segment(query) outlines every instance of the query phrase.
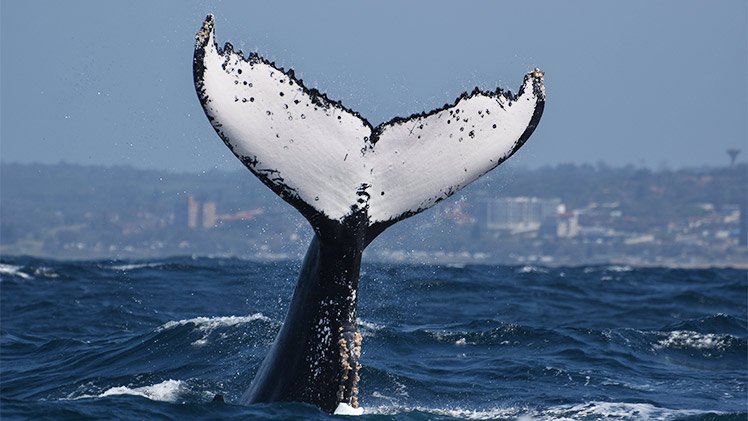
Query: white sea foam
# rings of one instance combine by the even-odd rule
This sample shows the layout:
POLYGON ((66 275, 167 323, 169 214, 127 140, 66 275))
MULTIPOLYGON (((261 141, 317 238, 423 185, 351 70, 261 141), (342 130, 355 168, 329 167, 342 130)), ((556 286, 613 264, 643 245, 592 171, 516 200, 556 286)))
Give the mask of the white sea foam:
POLYGON ((129 271, 146 268, 152 268, 159 267, 164 265, 163 263, 155 262, 151 262, 147 263, 139 263, 129 264, 115 265, 109 266, 106 268, 118 271, 129 271))
POLYGON ((709 334, 703 334, 691 331, 673 331, 659 333, 664 337, 654 345, 655 349, 669 348, 682 349, 686 348, 703 350, 706 349, 723 349, 730 343, 731 335, 709 334))
POLYGON ((248 316, 234 316, 212 317, 200 317, 175 321, 170 321, 157 328, 156 332, 159 332, 179 326, 192 325, 204 335, 200 338, 192 343, 193 346, 201 346, 206 344, 211 333, 216 329, 222 327, 229 327, 260 320, 263 321, 272 321, 261 313, 256 313, 248 316))
POLYGON ((476 342, 469 341, 464 337, 461 338, 455 341, 455 345, 459 346, 476 345, 476 342))
POLYGON ((621 381, 614 379, 607 378, 600 382, 603 386, 618 386, 636 390, 648 392, 652 392, 656 391, 656 387, 651 384, 647 383, 638 384, 629 382, 621 381))
POLYGON ((524 421, 570 421, 596 419, 617 420, 663 420, 663 421, 702 414, 707 412, 695 410, 677 410, 656 407, 650 404, 640 403, 590 402, 582 404, 557 406, 545 409, 537 409, 517 407, 500 407, 488 409, 476 410, 461 408, 433 408, 418 406, 411 407, 394 405, 364 408, 364 414, 371 414, 392 415, 416 411, 439 416, 445 416, 469 420, 516 419, 524 421))
POLYGON ((125 386, 113 387, 108 389, 102 393, 97 395, 82 395, 73 399, 80 399, 101 398, 118 395, 128 395, 139 396, 156 401, 175 402, 181 393, 187 389, 183 381, 177 380, 167 380, 160 383, 148 386, 133 388, 125 386))
POLYGON ((541 273, 546 274, 550 271, 546 268, 534 266, 526 265, 517 270, 517 273, 541 273))
POLYGON ((270 319, 261 313, 257 313, 247 316, 230 316, 208 317, 200 317, 175 321, 170 321, 159 327, 159 331, 168 329, 182 325, 194 324, 196 328, 202 331, 211 331, 219 327, 224 327, 233 326, 258 320, 266 321, 270 321, 270 319))
POLYGON ((40 267, 35 269, 34 270, 34 276, 40 276, 46 278, 57 278, 60 276, 53 269, 46 267, 40 267))
POLYGON ((356 322, 359 328, 361 328, 361 332, 362 336, 367 337, 374 336, 375 332, 382 330, 386 326, 358 318, 357 317, 356 322))
POLYGON ((583 404, 556 406, 540 412, 537 418, 533 417, 530 419, 551 420, 572 420, 595 419, 618 420, 667 420, 706 413, 706 412, 694 410, 677 410, 657 407, 651 404, 641 403, 597 402, 590 402, 583 404))
POLYGON ((587 267, 582 271, 587 274, 591 273, 595 273, 601 271, 614 272, 618 273, 629 272, 633 270, 632 266, 624 265, 609 265, 604 267, 587 267))
POLYGON ((394 405, 396 406, 390 406, 368 407, 364 408, 364 414, 394 415, 416 411, 439 416, 444 416, 472 420, 485 420, 501 418, 509 418, 516 417, 522 410, 514 408, 499 408, 484 410, 474 410, 459 408, 450 409, 444 408, 433 408, 418 406, 411 407, 394 405))
POLYGON ((0 263, 0 275, 6 275, 19 277, 23 279, 32 279, 32 276, 28 274, 21 271, 22 267, 8 264, 4 264, 0 263))

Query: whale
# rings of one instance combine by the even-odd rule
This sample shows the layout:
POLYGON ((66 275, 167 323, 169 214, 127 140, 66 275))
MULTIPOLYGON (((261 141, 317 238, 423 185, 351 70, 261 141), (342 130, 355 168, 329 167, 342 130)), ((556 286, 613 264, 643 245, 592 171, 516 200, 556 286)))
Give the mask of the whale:
POLYGON ((304 83, 291 68, 287 70, 254 52, 246 55, 227 42, 221 48, 215 38, 215 18, 209 14, 196 35, 193 63, 194 86, 207 119, 228 148, 259 180, 304 216, 315 233, 306 253, 284 322, 250 385, 241 396, 240 403, 300 402, 314 405, 329 413, 354 415, 362 412, 359 397, 362 337, 356 325, 358 291, 362 253, 385 229, 442 201, 508 159, 527 142, 540 121, 545 103, 544 73, 536 68, 526 74, 516 94, 498 88, 488 92, 477 88, 434 110, 396 118, 375 126, 358 113, 304 83))

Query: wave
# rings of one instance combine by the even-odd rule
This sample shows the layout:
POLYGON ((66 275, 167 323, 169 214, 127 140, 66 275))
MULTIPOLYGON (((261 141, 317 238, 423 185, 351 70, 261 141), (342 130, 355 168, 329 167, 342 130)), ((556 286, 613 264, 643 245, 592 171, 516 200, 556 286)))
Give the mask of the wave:
POLYGON ((536 266, 525 265, 520 268, 515 271, 520 274, 533 273, 547 274, 551 272, 548 268, 536 266))
POLYGON ((639 420, 665 420, 702 415, 710 412, 695 410, 683 410, 663 408, 655 406, 651 404, 643 403, 601 402, 597 401, 583 404, 571 405, 564 405, 550 408, 537 418, 543 419, 554 420, 559 418, 582 419, 630 420, 634 419, 639 420))
POLYGON ((231 327, 256 321, 272 322, 272 320, 261 313, 256 313, 248 316, 229 316, 207 317, 200 317, 175 321, 170 321, 162 325, 156 329, 156 333, 158 333, 181 326, 193 325, 199 331, 204 335, 200 338, 192 343, 193 346, 201 346, 206 344, 211 333, 216 329, 224 327, 231 327))
POLYGON ((743 336, 748 332, 748 325, 745 320, 723 313, 716 313, 716 314, 699 318, 687 319, 665 327, 662 331, 692 331, 702 333, 708 333, 717 332, 725 334, 731 334, 738 337, 743 336))
POLYGON ((633 267, 626 265, 603 265, 601 266, 590 266, 584 268, 583 273, 587 274, 599 272, 605 272, 624 273, 634 271, 633 267))
POLYGON ((181 326, 191 324, 202 331, 211 331, 219 327, 229 327, 258 320, 267 321, 272 321, 261 313, 256 313, 248 316, 228 316, 206 317, 200 317, 175 321, 170 321, 164 324, 157 329, 157 332, 173 328, 177 326, 181 326))
POLYGON ((73 400, 101 398, 118 395, 127 395, 140 396, 154 401, 175 402, 178 398, 187 388, 184 382, 180 380, 168 380, 152 385, 133 388, 126 386, 112 387, 102 393, 97 395, 90 395, 86 394, 76 397, 68 397, 73 400))
POLYGON ((445 265, 447 268, 456 269, 463 269, 467 266, 466 265, 465 263, 448 263, 445 265))
POLYGON ((516 418, 526 410, 515 408, 498 408, 483 410, 474 410, 459 408, 450 409, 446 408, 434 408, 422 406, 415 406, 411 407, 405 406, 381 406, 377 407, 364 408, 364 415, 397 415, 405 413, 417 412, 444 417, 448 417, 471 420, 482 420, 501 419, 516 418))
POLYGON ((386 327, 381 324, 376 323, 367 321, 357 317, 356 322, 359 328, 363 337, 371 337, 375 336, 375 332, 380 331, 386 327))
POLYGON ((35 268, 33 273, 35 277, 36 276, 46 278, 58 278, 61 276, 51 268, 42 266, 40 267, 35 268))
POLYGON ((25 280, 29 280, 37 278, 59 278, 60 274, 50 267, 44 266, 35 267, 21 266, 3 263, 0 263, 0 276, 4 275, 19 278, 25 280))
POLYGON ((408 332, 401 332, 409 336, 424 337, 438 343, 459 345, 457 346, 472 345, 488 346, 493 345, 516 345, 523 344, 530 345, 535 344, 541 346, 540 340, 559 345, 564 344, 575 343, 575 339, 559 330, 552 330, 512 323, 508 323, 491 320, 474 320, 470 322, 450 324, 438 329, 420 327, 408 332))
POLYGON ((704 350, 711 349, 724 350, 740 340, 730 335, 714 334, 713 333, 705 334, 692 331, 673 331, 671 332, 661 332, 657 334, 665 336, 653 345, 655 349, 662 349, 666 348, 673 349, 689 349, 704 350))
POLYGON ((23 267, 13 265, 0 263, 0 275, 5 275, 17 277, 27 280, 34 278, 32 276, 22 271, 23 267))
POLYGON ((164 266, 166 264, 159 262, 147 262, 143 263, 137 263, 114 265, 105 266, 102 268, 118 271, 122 271, 124 272, 136 270, 150 268, 156 268, 164 266))

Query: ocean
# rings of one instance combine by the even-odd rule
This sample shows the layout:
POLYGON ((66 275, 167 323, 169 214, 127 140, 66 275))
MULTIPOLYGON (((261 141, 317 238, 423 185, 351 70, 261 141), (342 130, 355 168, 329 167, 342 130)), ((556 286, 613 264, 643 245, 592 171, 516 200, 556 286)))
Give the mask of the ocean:
MULTIPOLYGON (((611 265, 555 268, 535 266, 363 264, 359 297, 359 324, 363 337, 360 401, 365 411, 362 419, 431 420, 472 419, 525 420, 748 420, 748 274, 745 270, 642 268, 611 265)), ((252 379, 282 323, 300 264, 296 262, 261 263, 231 258, 184 257, 136 261, 61 261, 5 256, 0 259, 0 419, 331 419, 314 407, 293 403, 242 406, 235 403, 252 379), (210 402, 217 393, 225 394, 226 403, 210 402)))

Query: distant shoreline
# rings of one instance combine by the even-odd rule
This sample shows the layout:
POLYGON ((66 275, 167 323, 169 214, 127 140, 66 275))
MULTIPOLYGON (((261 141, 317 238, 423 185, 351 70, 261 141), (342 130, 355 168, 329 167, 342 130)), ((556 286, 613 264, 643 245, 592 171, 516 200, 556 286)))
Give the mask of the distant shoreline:
MULTIPOLYGON (((696 170, 660 170, 571 164, 534 170, 500 167, 440 205, 385 231, 364 253, 364 262, 452 265, 478 264, 557 267, 616 264, 640 267, 700 268, 721 267, 748 269, 748 165, 740 163, 735 166, 696 170)), ((0 255, 72 260, 111 259, 144 260, 174 256, 232 256, 255 261, 301 260, 314 233, 305 219, 247 172, 210 171, 198 174, 176 174, 157 171, 74 165, 27 165, 0 163, 0 255)))

